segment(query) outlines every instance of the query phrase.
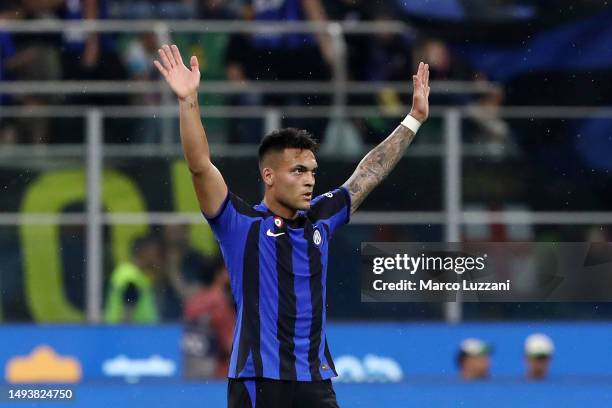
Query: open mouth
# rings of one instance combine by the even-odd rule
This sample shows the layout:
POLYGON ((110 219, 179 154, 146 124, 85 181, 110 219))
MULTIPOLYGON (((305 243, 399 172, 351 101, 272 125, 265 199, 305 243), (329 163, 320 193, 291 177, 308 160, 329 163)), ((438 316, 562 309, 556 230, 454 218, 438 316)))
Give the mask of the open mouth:
POLYGON ((306 199, 310 200, 312 198, 312 194, 310 191, 309 193, 305 193, 301 195, 306 199))

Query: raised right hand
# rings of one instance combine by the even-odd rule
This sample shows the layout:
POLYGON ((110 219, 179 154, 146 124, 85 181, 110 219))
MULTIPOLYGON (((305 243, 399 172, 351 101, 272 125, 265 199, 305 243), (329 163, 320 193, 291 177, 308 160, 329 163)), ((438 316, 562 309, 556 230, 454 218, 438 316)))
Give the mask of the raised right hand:
POLYGON ((171 47, 167 45, 163 45, 158 51, 161 63, 155 59, 154 64, 168 83, 179 99, 184 99, 196 93, 199 85, 200 77, 199 65, 196 57, 192 56, 190 60, 191 69, 187 68, 184 64, 177 46, 173 44, 171 47))
POLYGON ((426 121, 429 115, 429 96, 430 92, 429 77, 429 65, 421 62, 416 75, 413 75, 413 83, 414 87, 413 94, 413 101, 410 115, 422 123, 426 121))

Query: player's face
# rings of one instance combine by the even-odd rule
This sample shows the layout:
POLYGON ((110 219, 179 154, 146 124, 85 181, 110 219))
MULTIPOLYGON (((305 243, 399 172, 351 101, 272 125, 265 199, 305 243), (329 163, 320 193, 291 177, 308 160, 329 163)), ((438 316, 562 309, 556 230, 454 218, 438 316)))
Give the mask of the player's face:
POLYGON ((276 200, 280 203, 289 208, 297 210, 305 210, 309 209, 315 183, 315 178, 317 167, 317 163, 314 155, 312 151, 305 149, 299 149, 291 148, 279 153, 273 171, 273 179, 271 188, 276 200))

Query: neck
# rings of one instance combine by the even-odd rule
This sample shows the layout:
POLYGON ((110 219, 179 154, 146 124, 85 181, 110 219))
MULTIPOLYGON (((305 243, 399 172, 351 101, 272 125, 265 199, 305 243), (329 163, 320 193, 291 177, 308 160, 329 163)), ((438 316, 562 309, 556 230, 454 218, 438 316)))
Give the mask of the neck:
POLYGON ((289 208, 283 205, 276 200, 265 195, 263 201, 267 208, 276 215, 286 219, 292 219, 296 218, 297 214, 297 210, 289 208))

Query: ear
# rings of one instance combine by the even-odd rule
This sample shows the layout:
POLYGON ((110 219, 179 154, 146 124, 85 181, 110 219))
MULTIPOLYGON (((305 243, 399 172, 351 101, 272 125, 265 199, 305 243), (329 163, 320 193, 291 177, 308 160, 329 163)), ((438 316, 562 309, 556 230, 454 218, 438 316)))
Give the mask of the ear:
POLYGON ((267 187, 271 187, 273 185, 274 179, 274 173, 272 169, 268 167, 264 167, 261 172, 262 179, 264 183, 267 187))

